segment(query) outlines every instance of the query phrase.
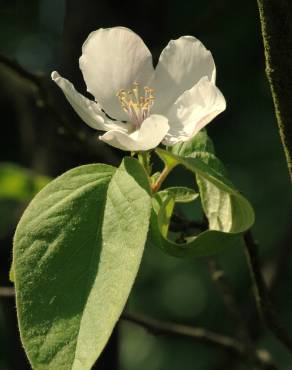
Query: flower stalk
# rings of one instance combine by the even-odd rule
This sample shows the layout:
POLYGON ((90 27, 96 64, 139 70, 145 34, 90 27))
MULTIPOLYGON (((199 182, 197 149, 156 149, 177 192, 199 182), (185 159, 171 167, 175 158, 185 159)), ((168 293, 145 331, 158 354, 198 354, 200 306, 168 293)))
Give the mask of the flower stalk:
POLYGON ((151 176, 152 168, 152 164, 151 166, 150 159, 151 155, 149 151, 142 151, 138 153, 138 159, 141 165, 142 165, 146 172, 148 176, 151 176))

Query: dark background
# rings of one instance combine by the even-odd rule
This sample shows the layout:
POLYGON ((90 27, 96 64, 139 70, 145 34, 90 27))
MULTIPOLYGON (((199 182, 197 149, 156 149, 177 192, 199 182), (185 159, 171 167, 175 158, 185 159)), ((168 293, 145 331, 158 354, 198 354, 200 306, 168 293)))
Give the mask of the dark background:
MULTIPOLYGON (((13 231, 24 207, 39 186, 35 182, 42 182, 36 175, 55 176, 70 168, 84 163, 99 162, 118 164, 123 153, 97 142, 96 133, 81 122, 48 76, 56 69, 84 93, 85 87, 78 65, 82 45, 89 32, 98 28, 121 25, 131 28, 143 38, 153 54, 155 63, 161 51, 169 41, 183 35, 193 35, 199 38, 213 54, 217 67, 217 84, 227 99, 227 110, 208 126, 208 132, 214 142, 218 156, 225 164, 232 180, 253 204, 256 214, 254 233, 259 243, 264 274, 272 289, 273 301, 287 330, 292 326, 291 254, 291 196, 289 178, 275 120, 270 92, 264 72, 264 57, 256 1, 236 2, 229 0, 158 1, 150 0, 131 1, 55 0, 0 0, 0 55, 15 61, 27 71, 34 74, 41 83, 38 88, 31 75, 25 75, 21 69, 7 66, 7 60, 0 57, 0 112, 1 116, 0 151, 0 185, 11 193, 0 191, 0 285, 8 285, 8 273, 11 261, 13 231), (22 166, 24 170, 15 167, 14 179, 8 181, 2 167, 12 163, 22 166)), ((147 246, 140 272, 127 306, 129 312, 142 312, 155 317, 206 327, 223 333, 236 335, 236 327, 229 318, 208 273, 205 260, 183 261, 169 257, 153 246, 147 246)), ((119 324, 118 333, 111 341, 106 358, 96 367, 105 370, 220 370, 244 369, 236 361, 222 352, 201 344, 153 336, 142 329, 125 322, 119 324)), ((29 368, 19 344, 14 299, 0 298, 0 370, 20 370, 29 368)), ((217 257, 233 282, 236 296, 247 316, 254 309, 250 286, 250 281, 243 251, 239 247, 217 257)), ((292 358, 272 336, 264 330, 256 318, 253 332, 259 346, 269 349, 282 370, 292 370, 292 358)), ((180 170, 184 183, 191 185, 192 179, 190 175, 180 170)))

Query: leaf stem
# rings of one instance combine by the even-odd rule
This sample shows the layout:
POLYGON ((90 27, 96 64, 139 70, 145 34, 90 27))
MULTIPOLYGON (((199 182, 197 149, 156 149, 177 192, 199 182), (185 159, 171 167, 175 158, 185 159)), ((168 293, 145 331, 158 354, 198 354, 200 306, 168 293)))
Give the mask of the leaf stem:
POLYGON ((169 174, 175 166, 176 165, 168 165, 166 164, 163 170, 159 176, 157 180, 152 186, 152 192, 155 193, 159 190, 161 186, 169 174))

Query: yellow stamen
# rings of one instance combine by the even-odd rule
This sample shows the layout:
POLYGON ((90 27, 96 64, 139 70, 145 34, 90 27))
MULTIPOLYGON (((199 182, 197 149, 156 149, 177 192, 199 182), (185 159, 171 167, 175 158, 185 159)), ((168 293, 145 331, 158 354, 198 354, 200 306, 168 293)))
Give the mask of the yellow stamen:
POLYGON ((116 94, 120 102, 122 109, 127 113, 130 118, 132 123, 134 123, 136 127, 139 127, 144 120, 150 115, 150 111, 153 105, 155 99, 154 95, 154 89, 147 86, 144 87, 144 95, 140 96, 140 86, 138 82, 133 82, 133 88, 127 91, 122 89, 116 94))

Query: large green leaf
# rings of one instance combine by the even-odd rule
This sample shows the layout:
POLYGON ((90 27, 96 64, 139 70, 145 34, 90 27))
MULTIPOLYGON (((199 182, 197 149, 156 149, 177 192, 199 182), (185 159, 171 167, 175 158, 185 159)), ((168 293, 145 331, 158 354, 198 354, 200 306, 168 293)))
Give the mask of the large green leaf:
POLYGON ((174 207, 175 197, 169 197, 167 198, 156 195, 154 202, 154 210, 152 216, 152 236, 155 243, 168 253, 175 256, 186 257, 191 255, 196 256, 204 256, 219 252, 232 245, 238 242, 240 235, 251 227, 254 221, 254 213, 252 208, 248 201, 235 189, 233 185, 225 176, 225 170, 222 164, 212 153, 204 152, 190 151, 188 157, 181 157, 169 151, 158 149, 156 151, 166 164, 173 166, 181 164, 194 173, 196 176, 199 187, 202 205, 209 222, 209 230, 203 232, 196 236, 189 238, 186 243, 182 244, 175 243, 167 238, 166 231, 168 229, 166 221, 170 219, 170 215, 174 207))
POLYGON ((137 273, 148 231, 151 203, 149 185, 145 172, 136 159, 126 158, 117 171, 109 166, 96 164, 84 166, 71 170, 55 180, 42 190, 31 203, 25 212, 17 228, 14 243, 14 259, 17 308, 22 341, 34 370, 89 370, 103 349, 124 306, 137 273))

